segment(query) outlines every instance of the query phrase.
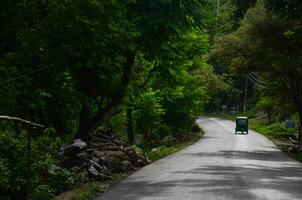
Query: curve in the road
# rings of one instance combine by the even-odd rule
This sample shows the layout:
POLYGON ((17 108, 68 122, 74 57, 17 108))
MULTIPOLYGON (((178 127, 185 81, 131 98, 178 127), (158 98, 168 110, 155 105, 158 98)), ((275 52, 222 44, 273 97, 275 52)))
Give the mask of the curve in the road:
POLYGON ((99 200, 238 200, 258 199, 261 200, 291 200, 302 199, 302 165, 281 152, 273 143, 263 136, 251 130, 248 135, 234 135, 234 123, 230 121, 214 118, 200 118, 197 122, 204 129, 205 133, 203 138, 193 145, 183 150, 151 164, 141 169, 119 183, 109 191, 96 199, 99 200))

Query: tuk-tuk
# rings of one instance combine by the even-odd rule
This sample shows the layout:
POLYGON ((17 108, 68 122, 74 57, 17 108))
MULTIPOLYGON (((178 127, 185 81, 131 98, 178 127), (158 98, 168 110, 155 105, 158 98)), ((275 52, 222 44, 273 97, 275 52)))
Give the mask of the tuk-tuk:
POLYGON ((248 134, 248 118, 246 117, 237 117, 236 122, 235 134, 237 134, 237 132, 241 132, 243 135, 244 133, 248 134))

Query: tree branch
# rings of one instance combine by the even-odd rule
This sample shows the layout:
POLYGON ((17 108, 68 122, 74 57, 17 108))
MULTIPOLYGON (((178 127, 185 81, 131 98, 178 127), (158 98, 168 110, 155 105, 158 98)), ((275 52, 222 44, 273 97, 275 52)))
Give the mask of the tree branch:
POLYGON ((7 116, 0 116, 0 119, 12 121, 16 121, 26 124, 30 125, 35 127, 44 128, 44 125, 36 123, 26 120, 22 119, 22 118, 7 116))
POLYGON ((132 69, 135 61, 135 53, 131 52, 127 52, 126 57, 126 61, 123 73, 120 84, 120 89, 117 89, 117 90, 113 96, 112 95, 111 101, 104 109, 100 111, 93 117, 92 118, 91 122, 92 124, 91 128, 92 130, 97 128, 104 120, 110 117, 116 113, 116 111, 122 102, 124 98, 130 82, 131 80, 132 69))

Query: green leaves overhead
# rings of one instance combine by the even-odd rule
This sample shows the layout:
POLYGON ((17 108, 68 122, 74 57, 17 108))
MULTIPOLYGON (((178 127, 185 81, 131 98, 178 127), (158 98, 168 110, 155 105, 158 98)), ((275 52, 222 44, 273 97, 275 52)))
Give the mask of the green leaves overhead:
MULTIPOLYGON (((76 137, 84 140, 100 126, 112 127, 118 129, 121 135, 132 126, 135 134, 145 135, 146 143, 158 144, 160 140, 166 136, 186 134, 212 95, 224 89, 224 85, 208 64, 206 55, 210 48, 210 39, 208 27, 213 26, 210 22, 213 18, 209 14, 213 5, 207 0, 91 0, 30 0, 0 1, 0 22, 2 26, 0 33, 0 114, 20 117, 43 124, 51 130, 52 134, 45 134, 34 139, 35 169, 34 179, 36 183, 34 189, 35 198, 48 198, 68 188, 74 181, 69 173, 64 171, 56 177, 43 180, 40 176, 54 161, 54 156, 58 150, 58 146, 76 137)), ((0 181, 0 195, 5 194, 7 198, 24 193, 24 183, 13 184, 8 188, 2 187, 8 182, 12 182, 15 177, 10 176, 13 170, 8 169, 10 164, 17 161, 7 161, 7 159, 18 159, 16 154, 0 156, 0 172, 10 177, 0 181)), ((13 147, 22 143, 24 134, 7 136, 16 130, 6 130, 9 126, 3 125, 6 132, 1 132, 0 136, 12 144, 11 149, 24 149, 24 145, 13 147)), ((18 168, 24 168, 24 163, 18 163, 18 168)), ((24 181, 23 176, 19 174, 16 178, 24 181)))
MULTIPOLYGON (((292 106, 294 106, 300 118, 300 123, 302 123, 302 113, 301 78, 302 74, 301 65, 302 56, 301 39, 301 3, 297 1, 288 1, 284 0, 272 1, 258 1, 254 7, 248 9, 238 29, 231 34, 219 37, 216 40, 214 52, 218 59, 230 66, 236 72, 247 74, 258 70, 262 79, 254 78, 252 82, 255 82, 256 86, 261 86, 267 90, 275 90, 282 102, 282 103, 290 101, 292 106), (278 84, 276 88, 271 84, 272 80, 278 84)), ((264 97, 258 101, 258 109, 266 110, 270 122, 274 103, 270 97, 264 95, 264 97)))

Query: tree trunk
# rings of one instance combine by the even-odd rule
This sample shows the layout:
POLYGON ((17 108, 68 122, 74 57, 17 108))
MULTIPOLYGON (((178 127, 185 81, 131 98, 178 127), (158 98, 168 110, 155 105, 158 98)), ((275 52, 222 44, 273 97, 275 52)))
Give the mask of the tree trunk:
POLYGON ((268 124, 270 124, 272 120, 271 118, 272 112, 271 114, 271 110, 267 110, 268 124))
POLYGON ((129 107, 127 109, 127 133, 128 139, 130 144, 134 144, 134 135, 133 124, 132 113, 132 109, 133 108, 129 107))
POLYGON ((294 98, 294 102, 299 116, 299 128, 298 126, 299 133, 299 137, 298 139, 301 146, 302 144, 302 128, 301 130, 302 126, 302 104, 301 100, 300 95, 298 92, 297 94, 294 98))
POLYGON ((148 127, 146 132, 145 133, 145 143, 147 144, 150 139, 151 133, 151 129, 152 128, 148 127))
POLYGON ((89 118, 90 114, 90 109, 88 105, 86 104, 84 104, 80 113, 79 122, 79 128, 78 132, 75 137, 77 139, 83 139, 81 140, 85 141, 89 140, 89 134, 88 134, 90 131, 90 121, 91 119, 89 118))
POLYGON ((30 126, 27 131, 27 175, 26 192, 26 200, 31 200, 32 186, 32 129, 30 126))
POLYGON ((130 83, 132 70, 135 60, 135 56, 134 52, 127 52, 126 55, 126 62, 124 67, 122 76, 121 81, 118 88, 112 96, 109 103, 101 110, 96 113, 91 117, 89 106, 85 105, 83 107, 80 115, 79 126, 79 130, 75 137, 77 139, 81 139, 85 141, 89 140, 89 133, 91 133, 104 123, 103 122, 115 114, 122 103, 124 98, 126 95, 129 83, 130 83))
POLYGON ((298 139, 301 146, 302 144, 302 106, 298 108, 299 119, 299 123, 298 125, 299 127, 298 126, 299 134, 299 138, 298 139))

